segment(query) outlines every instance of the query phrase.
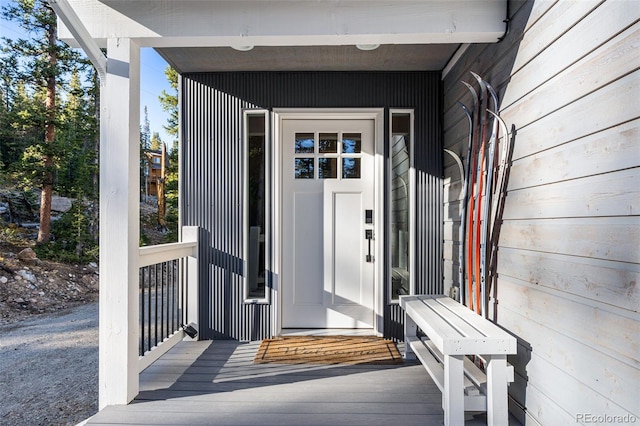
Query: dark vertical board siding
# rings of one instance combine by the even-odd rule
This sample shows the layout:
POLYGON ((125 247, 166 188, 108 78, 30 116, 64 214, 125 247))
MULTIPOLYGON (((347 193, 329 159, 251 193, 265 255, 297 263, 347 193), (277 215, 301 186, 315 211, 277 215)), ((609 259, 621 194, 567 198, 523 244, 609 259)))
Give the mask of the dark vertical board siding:
MULTIPOLYGON (((442 184, 441 91, 440 74, 432 72, 239 72, 235 73, 203 73, 183 75, 183 134, 184 164, 183 193, 184 225, 202 226, 208 235, 206 253, 208 264, 201 269, 204 283, 201 292, 201 337, 255 340, 270 337, 271 305, 247 305, 243 304, 243 185, 242 110, 248 108, 409 108, 415 109, 416 227, 416 292, 421 293, 438 293, 442 291, 442 184)), ((402 313, 397 305, 385 306, 385 336, 402 338, 402 313)))
POLYGON ((402 341, 404 338, 404 312, 398 304, 386 304, 384 310, 384 337, 388 339, 392 339, 396 341, 402 341))

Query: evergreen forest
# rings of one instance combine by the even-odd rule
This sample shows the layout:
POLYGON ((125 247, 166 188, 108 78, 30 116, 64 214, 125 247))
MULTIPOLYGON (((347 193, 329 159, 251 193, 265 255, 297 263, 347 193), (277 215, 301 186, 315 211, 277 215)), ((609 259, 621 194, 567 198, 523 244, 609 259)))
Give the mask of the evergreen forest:
MULTIPOLYGON (((45 0, 14 0, 2 3, 0 18, 18 26, 28 37, 10 37, 4 34, 0 39, 0 242, 10 243, 27 238, 39 257, 67 262, 89 262, 98 260, 99 217, 100 85, 97 74, 80 50, 72 48, 57 39, 56 15, 45 0), (60 199, 70 204, 59 209, 60 199)), ((158 133, 151 130, 146 112, 140 130, 140 153, 141 245, 177 241, 178 137, 177 87, 179 75, 168 66, 165 73, 172 89, 170 94, 164 90, 157 100, 170 117, 163 126, 174 141, 162 141, 158 133), (149 171, 152 167, 152 153, 162 153, 164 158, 161 176, 155 178, 156 196, 149 196, 149 171)))

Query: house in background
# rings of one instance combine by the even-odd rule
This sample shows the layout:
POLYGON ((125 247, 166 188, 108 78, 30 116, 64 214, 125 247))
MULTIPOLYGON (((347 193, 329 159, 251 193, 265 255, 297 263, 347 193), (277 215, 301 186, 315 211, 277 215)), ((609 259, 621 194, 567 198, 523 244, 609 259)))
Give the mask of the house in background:
POLYGON ((165 145, 163 143, 162 150, 148 150, 144 152, 145 158, 144 169, 145 185, 146 195, 150 195, 156 197, 158 196, 158 192, 159 180, 164 179, 166 175, 166 169, 169 165, 165 145))
POLYGON ((358 328, 402 340, 402 317, 399 294, 447 294, 457 283, 461 178, 457 164, 444 153, 445 148, 465 158, 468 124, 457 102, 471 104, 469 93, 460 81, 473 82, 470 71, 480 74, 498 90, 500 116, 516 131, 498 252, 497 278, 488 302, 490 318, 518 338, 518 354, 510 359, 517 374, 509 389, 510 409, 524 424, 573 424, 581 413, 639 418, 640 246, 640 144, 640 53, 640 3, 633 1, 329 1, 307 2, 263 1, 175 1, 56 0, 52 2, 61 19, 60 38, 83 47, 102 75, 101 119, 100 406, 128 403, 137 393, 139 367, 183 336, 181 330, 139 360, 140 268, 172 258, 188 258, 183 320, 197 324, 200 339, 260 340, 293 328, 358 328), (139 50, 154 47, 180 74, 180 220, 185 229, 177 246, 139 249, 137 186, 139 169, 139 50))

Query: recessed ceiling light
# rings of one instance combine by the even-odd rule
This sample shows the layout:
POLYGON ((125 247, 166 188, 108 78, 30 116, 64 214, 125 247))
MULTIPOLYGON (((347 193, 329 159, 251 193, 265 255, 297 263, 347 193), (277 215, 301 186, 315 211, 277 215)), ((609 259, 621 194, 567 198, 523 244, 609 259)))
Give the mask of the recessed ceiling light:
POLYGON ((255 47, 252 45, 247 45, 243 46, 230 46, 234 49, 238 51, 249 51, 253 49, 255 47))
POLYGON ((374 50, 378 48, 381 45, 379 44, 357 44, 356 47, 361 50, 366 51, 374 50))

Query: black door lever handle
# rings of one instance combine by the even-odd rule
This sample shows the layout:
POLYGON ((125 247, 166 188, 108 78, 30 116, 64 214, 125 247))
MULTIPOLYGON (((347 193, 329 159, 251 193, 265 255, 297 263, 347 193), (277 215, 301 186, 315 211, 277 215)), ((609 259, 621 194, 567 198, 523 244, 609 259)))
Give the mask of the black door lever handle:
POLYGON ((371 241, 373 238, 373 231, 374 230, 368 229, 366 230, 365 231, 365 237, 368 241, 368 253, 366 256, 366 262, 372 263, 374 261, 374 257, 371 253, 372 248, 371 245, 371 241))

